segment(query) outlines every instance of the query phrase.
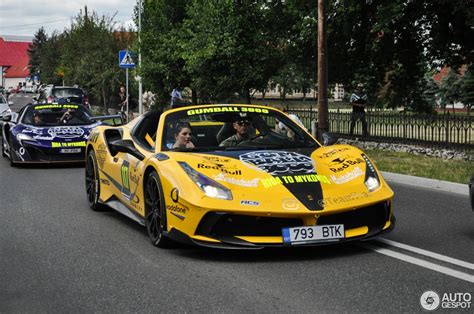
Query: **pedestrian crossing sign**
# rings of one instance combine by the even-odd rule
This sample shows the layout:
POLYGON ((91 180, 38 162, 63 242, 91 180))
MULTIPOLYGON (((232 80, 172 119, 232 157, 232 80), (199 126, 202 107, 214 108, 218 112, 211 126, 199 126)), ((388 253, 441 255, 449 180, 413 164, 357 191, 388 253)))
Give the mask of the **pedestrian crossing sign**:
POLYGON ((120 50, 119 53, 119 67, 122 68, 134 68, 135 66, 133 53, 127 50, 120 50))

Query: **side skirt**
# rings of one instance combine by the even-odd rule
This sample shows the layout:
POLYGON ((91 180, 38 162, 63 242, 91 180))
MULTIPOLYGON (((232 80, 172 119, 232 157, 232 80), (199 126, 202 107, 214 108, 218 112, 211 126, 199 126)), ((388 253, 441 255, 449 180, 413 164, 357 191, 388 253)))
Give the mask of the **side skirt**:
POLYGON ((111 197, 108 201, 105 202, 101 200, 99 200, 99 202, 107 206, 108 206, 122 214, 128 217, 142 225, 145 226, 145 222, 144 218, 141 217, 132 210, 130 209, 115 197, 111 197))

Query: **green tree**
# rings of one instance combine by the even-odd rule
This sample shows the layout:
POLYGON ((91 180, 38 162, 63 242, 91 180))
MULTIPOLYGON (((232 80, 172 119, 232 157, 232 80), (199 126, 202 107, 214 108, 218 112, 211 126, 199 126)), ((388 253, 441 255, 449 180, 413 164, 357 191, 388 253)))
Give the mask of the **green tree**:
POLYGON ((432 71, 428 71, 425 75, 423 79, 424 81, 422 94, 424 102, 427 104, 428 108, 430 108, 432 112, 436 106, 436 104, 438 100, 440 92, 440 89, 437 83, 433 80, 433 76, 434 72, 432 71))
POLYGON ((56 75, 56 71, 61 65, 60 61, 63 49, 65 38, 63 34, 59 34, 54 32, 50 38, 42 45, 38 48, 39 64, 38 70, 39 70, 41 77, 41 81, 44 83, 59 85, 62 84, 62 78, 56 75))
POLYGON ((425 43, 424 47, 431 62, 437 63, 440 65, 448 65, 457 70, 462 64, 470 64, 474 62, 474 1, 470 0, 424 0, 422 1, 416 1, 421 9, 417 12, 418 18, 424 30, 422 33, 425 39, 425 43))
POLYGON ((454 106, 455 102, 460 101, 462 94, 461 85, 461 81, 458 74, 452 69, 450 69, 447 75, 442 79, 441 88, 441 105, 444 110, 444 113, 446 113, 447 105, 451 104, 453 108, 453 114, 454 112, 454 106))
POLYGON ((192 1, 188 0, 155 0, 155 1, 145 1, 142 17, 142 25, 140 50, 142 55, 142 67, 141 72, 144 82, 144 86, 145 90, 152 90, 157 96, 157 103, 162 105, 169 103, 171 90, 178 85, 182 87, 190 85, 191 80, 185 68, 185 62, 181 55, 181 37, 183 36, 181 32, 181 24, 186 16, 186 6, 192 1))
POLYGON ((267 85, 271 74, 266 68, 272 65, 272 54, 276 47, 272 46, 262 29, 264 22, 261 3, 248 1, 235 1, 231 0, 215 1, 195 0, 189 5, 187 10, 189 17, 183 24, 181 41, 182 56, 185 61, 185 69, 192 79, 191 87, 199 91, 199 95, 202 100, 221 100, 228 101, 239 95, 250 102, 250 91, 267 85))
POLYGON ((89 91, 93 105, 102 105, 104 111, 106 110, 110 95, 116 92, 115 88, 118 82, 124 82, 124 72, 117 66, 118 51, 124 48, 116 37, 114 26, 113 18, 106 16, 99 17, 96 12, 89 13, 86 6, 78 15, 73 22, 70 29, 64 32, 65 37, 63 50, 61 56, 61 64, 65 69, 66 74, 64 79, 67 84, 77 84, 89 91))
POLYGON ((461 85, 461 92, 462 94, 461 99, 464 105, 467 109, 467 115, 470 115, 471 110, 474 105, 474 64, 470 64, 467 68, 464 74, 461 85))
POLYGON ((29 58, 29 71, 30 75, 34 75, 40 73, 40 53, 44 44, 48 41, 48 39, 43 27, 41 27, 35 34, 34 38, 27 51, 29 58))

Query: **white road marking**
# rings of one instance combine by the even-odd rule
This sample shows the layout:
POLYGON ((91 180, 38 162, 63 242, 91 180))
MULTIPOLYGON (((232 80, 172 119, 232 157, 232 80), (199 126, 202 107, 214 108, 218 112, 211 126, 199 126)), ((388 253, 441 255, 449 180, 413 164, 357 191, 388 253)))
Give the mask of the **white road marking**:
POLYGON ((474 283, 474 275, 452 269, 448 267, 436 264, 425 260, 384 248, 378 247, 374 245, 367 243, 360 243, 359 245, 365 248, 384 255, 399 259, 400 260, 416 265, 438 272, 472 283, 474 283))
POLYGON ((474 264, 457 259, 429 251, 404 244, 383 238, 379 238, 375 240, 380 242, 396 247, 411 251, 418 254, 427 256, 436 259, 449 263, 456 265, 473 270, 474 270, 474 264))

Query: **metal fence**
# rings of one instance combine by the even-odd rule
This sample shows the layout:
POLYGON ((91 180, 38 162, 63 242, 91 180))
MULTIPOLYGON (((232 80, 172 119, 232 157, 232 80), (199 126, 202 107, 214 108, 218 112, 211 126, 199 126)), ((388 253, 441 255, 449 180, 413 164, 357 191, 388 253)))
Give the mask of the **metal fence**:
MULTIPOLYGON (((416 144, 434 148, 440 148, 453 149, 465 151, 474 151, 474 119, 470 116, 444 115, 419 115, 385 112, 372 111, 366 113, 366 119, 368 124, 369 140, 408 144, 416 144)), ((329 131, 343 137, 350 136, 351 112, 329 112, 329 131)), ((316 110, 304 109, 290 109, 289 112, 297 115, 309 130, 312 120, 317 120, 318 114, 316 110)), ((356 122, 353 137, 361 137, 362 131, 362 126, 360 120, 356 122)))

